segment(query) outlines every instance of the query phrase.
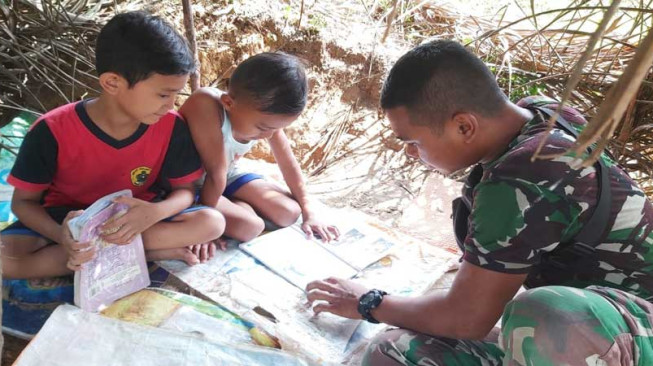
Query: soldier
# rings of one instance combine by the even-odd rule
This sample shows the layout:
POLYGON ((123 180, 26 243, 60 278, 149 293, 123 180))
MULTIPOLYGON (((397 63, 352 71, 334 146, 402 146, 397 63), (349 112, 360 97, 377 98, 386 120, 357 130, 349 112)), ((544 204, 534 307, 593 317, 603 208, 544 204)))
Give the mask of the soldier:
POLYGON ((653 247, 653 207, 634 181, 604 153, 593 167, 581 168, 576 157, 567 153, 586 121, 578 111, 565 107, 553 131, 547 131, 546 122, 558 103, 545 97, 529 97, 512 104, 500 90, 494 76, 481 60, 457 43, 450 41, 435 41, 416 47, 400 58, 389 73, 380 100, 396 136, 406 144, 406 153, 445 175, 476 165, 463 191, 462 218, 455 226, 464 254, 455 280, 449 292, 407 298, 367 289, 352 281, 332 278, 308 284, 308 300, 320 302, 313 309, 318 313, 324 311, 351 318, 362 318, 399 327, 375 337, 363 361, 367 365, 653 365, 653 247), (556 159, 530 161, 541 141, 545 140, 543 154, 562 154, 556 159), (501 331, 491 331, 502 316, 501 331), (530 290, 515 297, 522 284, 530 290))

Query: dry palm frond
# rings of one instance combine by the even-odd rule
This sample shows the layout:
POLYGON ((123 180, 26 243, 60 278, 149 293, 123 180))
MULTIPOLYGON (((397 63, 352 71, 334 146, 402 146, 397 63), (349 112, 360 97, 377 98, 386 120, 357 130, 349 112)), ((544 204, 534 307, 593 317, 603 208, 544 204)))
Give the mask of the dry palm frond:
POLYGON ((635 56, 622 75, 606 96, 605 100, 601 104, 596 116, 582 133, 579 137, 575 149, 576 153, 581 152, 593 143, 598 141, 597 147, 590 157, 583 163, 590 166, 599 156, 601 151, 605 148, 612 137, 627 108, 637 93, 642 81, 650 69, 653 62, 653 29, 651 29, 648 35, 642 42, 635 56))
POLYGON ((78 99, 85 94, 95 92, 94 59, 93 45, 100 28, 106 17, 113 14, 106 11, 107 6, 113 6, 115 1, 109 0, 32 1, 18 0, 11 2, 11 7, 0 1, 0 121, 7 124, 16 110, 27 110, 37 114, 57 106, 78 99))
POLYGON ((574 0, 565 8, 552 8, 545 2, 530 1, 530 9, 522 9, 523 16, 506 22, 506 7, 490 18, 472 17, 458 13, 453 9, 413 0, 413 4, 420 5, 407 16, 401 15, 397 21, 404 21, 405 38, 417 43, 432 38, 456 39, 466 44, 482 57, 494 72, 500 85, 513 101, 527 95, 541 94, 564 100, 587 116, 591 124, 581 141, 583 145, 601 135, 600 146, 606 146, 629 171, 649 194, 653 194, 653 183, 649 180, 653 174, 653 124, 653 76, 650 72, 650 62, 640 61, 639 75, 631 86, 638 86, 637 79, 644 79, 642 86, 629 88, 631 96, 622 95, 623 89, 616 90, 608 102, 608 92, 626 71, 628 65, 637 63, 635 59, 638 49, 644 50, 651 47, 643 42, 653 23, 653 0, 638 0, 624 1, 619 9, 602 0, 574 0), (600 33, 595 32, 607 11, 614 8, 614 16, 602 25, 605 29, 600 33), (610 121, 599 131, 594 129, 594 122, 610 121), (619 97, 619 106, 612 103, 619 97), (602 112, 599 107, 605 99, 602 112), (596 45, 591 46, 593 35, 596 45))
MULTIPOLYGON (((565 87, 560 99, 560 103, 552 116, 550 116, 548 123, 548 129, 547 133, 552 130, 561 111, 579 82, 582 76, 584 66, 588 61, 593 53, 597 42, 601 39, 612 17, 618 9, 621 0, 615 0, 605 14, 596 31, 591 36, 588 42, 586 50, 582 54, 575 67, 565 87)), ((535 152, 533 159, 540 157, 540 153, 546 142, 546 140, 542 140, 535 152)))

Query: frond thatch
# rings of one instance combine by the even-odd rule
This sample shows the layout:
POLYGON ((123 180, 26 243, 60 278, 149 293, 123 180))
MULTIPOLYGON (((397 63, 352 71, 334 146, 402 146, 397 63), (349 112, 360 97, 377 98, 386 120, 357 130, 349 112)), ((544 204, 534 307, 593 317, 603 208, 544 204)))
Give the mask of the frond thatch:
POLYGON ((37 114, 42 113, 59 105, 75 100, 88 93, 96 93, 94 69, 94 42, 104 18, 112 14, 106 11, 106 6, 114 6, 114 1, 108 0, 31 1, 19 0, 13 1, 11 7, 0 1, 0 121, 8 122, 17 111, 26 110, 37 114))
POLYGON ((582 145, 594 142, 601 135, 600 146, 606 146, 645 190, 649 196, 653 195, 653 146, 653 76, 648 59, 643 54, 651 45, 644 39, 650 31, 653 20, 653 0, 623 1, 627 5, 620 8, 613 7, 614 15, 605 17, 611 6, 601 1, 573 0, 566 8, 537 10, 533 1, 530 9, 522 9, 523 17, 509 22, 504 19, 505 9, 490 19, 462 15, 451 9, 427 3, 419 5, 396 19, 404 21, 403 31, 406 38, 417 43, 427 39, 457 39, 473 48, 496 74, 500 84, 513 101, 525 96, 540 94, 566 100, 588 116, 590 124, 582 145), (642 48, 639 64, 639 78, 644 80, 640 84, 637 78, 628 78, 632 96, 625 98, 623 84, 608 101, 608 92, 622 75, 626 77, 626 67, 634 61, 638 48, 642 48), (616 120, 607 118, 609 112, 621 112, 616 120), (608 18, 602 31, 596 31, 603 18, 608 18), (592 37, 596 34, 596 46, 591 46, 592 37), (620 111, 613 110, 619 98, 620 111), (574 78, 574 70, 579 77, 574 78), (603 108, 598 108, 605 101, 603 108))

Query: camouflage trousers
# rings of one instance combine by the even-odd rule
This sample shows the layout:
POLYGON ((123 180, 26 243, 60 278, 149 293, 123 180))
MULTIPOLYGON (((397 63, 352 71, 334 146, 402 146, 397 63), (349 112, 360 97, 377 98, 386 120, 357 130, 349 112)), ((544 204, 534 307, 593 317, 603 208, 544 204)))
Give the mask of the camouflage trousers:
POLYGON ((493 365, 543 365, 547 366, 568 365, 606 366, 619 365, 653 365, 653 304, 635 296, 619 290, 592 286, 584 289, 556 286, 547 286, 525 291, 509 303, 504 310, 501 331, 483 341, 458 340, 431 336, 401 329, 390 330, 376 337, 368 347, 362 365, 439 365, 493 365))

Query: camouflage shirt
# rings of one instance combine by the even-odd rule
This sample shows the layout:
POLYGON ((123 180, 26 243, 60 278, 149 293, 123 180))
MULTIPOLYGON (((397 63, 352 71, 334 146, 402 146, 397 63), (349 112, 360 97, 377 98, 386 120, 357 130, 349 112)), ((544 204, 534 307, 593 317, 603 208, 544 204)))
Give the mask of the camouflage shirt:
MULTIPOLYGON (((591 216, 597 201, 598 182, 595 167, 579 168, 572 166, 573 157, 567 155, 551 160, 530 160, 542 139, 547 138, 543 154, 554 154, 563 152, 573 145, 574 137, 558 128, 546 134, 546 122, 538 114, 526 123, 502 155, 483 166, 484 170, 482 180, 473 190, 466 186, 462 194, 473 197, 473 205, 469 219, 464 258, 468 262, 493 271, 516 274, 529 273, 526 286, 559 285, 582 287, 597 285, 618 288, 651 301, 653 294, 653 206, 627 174, 604 155, 603 159, 610 171, 612 201, 608 229, 604 233, 602 243, 596 247, 596 254, 584 258, 555 273, 555 281, 545 280, 535 273, 542 272, 542 256, 571 240, 591 216)), ((518 101, 518 105, 525 108, 540 106, 555 110, 557 106, 553 100, 540 97, 531 97, 518 101)), ((581 129, 586 122, 579 112, 571 108, 565 108, 562 115, 571 124, 581 129)))

